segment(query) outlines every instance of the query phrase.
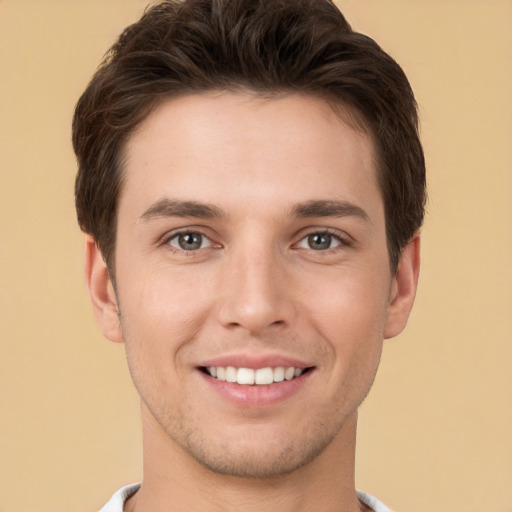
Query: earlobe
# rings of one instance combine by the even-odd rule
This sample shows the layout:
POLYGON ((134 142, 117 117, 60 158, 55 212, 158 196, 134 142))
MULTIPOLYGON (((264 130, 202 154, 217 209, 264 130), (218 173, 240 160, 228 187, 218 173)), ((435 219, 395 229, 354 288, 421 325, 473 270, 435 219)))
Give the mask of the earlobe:
POLYGON ((418 281, 420 265, 420 235, 418 231, 404 248, 402 252, 397 271, 393 279, 384 336, 387 339, 398 335, 405 328, 414 303, 418 281))
POLYGON ((102 255, 94 239, 88 234, 85 243, 84 268, 85 278, 86 284, 92 304, 94 313, 99 326, 104 336, 111 341, 118 342, 123 341, 119 317, 119 313, 117 300, 112 282, 110 278, 109 272, 102 255))

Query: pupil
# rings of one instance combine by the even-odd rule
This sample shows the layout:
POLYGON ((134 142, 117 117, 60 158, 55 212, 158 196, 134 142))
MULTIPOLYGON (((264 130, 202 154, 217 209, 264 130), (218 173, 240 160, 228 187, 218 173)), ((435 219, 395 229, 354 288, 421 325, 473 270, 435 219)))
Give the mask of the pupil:
POLYGON ((186 233, 179 236, 179 244, 182 249, 186 250, 190 250, 199 249, 201 246, 201 235, 197 233, 186 233))
POLYGON ((308 237, 308 241, 311 248, 315 250, 320 250, 329 248, 331 244, 331 236, 327 234, 313 234, 308 237))

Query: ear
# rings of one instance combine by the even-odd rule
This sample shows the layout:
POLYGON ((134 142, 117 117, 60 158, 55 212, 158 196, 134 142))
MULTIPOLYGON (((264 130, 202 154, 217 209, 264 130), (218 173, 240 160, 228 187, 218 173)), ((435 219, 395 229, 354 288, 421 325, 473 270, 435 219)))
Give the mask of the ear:
POLYGON ((416 293, 418 281, 420 265, 420 235, 418 231, 403 249, 397 270, 392 282, 391 291, 386 324, 384 334, 386 339, 396 336, 405 328, 413 305, 416 293))
POLYGON ((85 243, 84 271, 86 284, 93 307, 94 313, 99 326, 104 336, 111 341, 118 342, 123 342, 121 327, 119 319, 119 312, 117 300, 112 282, 106 265, 102 255, 94 239, 88 234, 85 243))

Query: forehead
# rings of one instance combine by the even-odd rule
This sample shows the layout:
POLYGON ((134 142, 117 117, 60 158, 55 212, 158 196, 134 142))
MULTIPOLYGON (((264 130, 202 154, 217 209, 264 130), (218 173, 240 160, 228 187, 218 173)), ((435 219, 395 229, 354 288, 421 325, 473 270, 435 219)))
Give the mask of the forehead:
POLYGON ((244 198, 248 205, 251 200, 263 202, 268 205, 276 201, 306 201, 316 195, 325 199, 365 201, 369 190, 378 191, 372 139, 352 122, 355 118, 345 109, 334 109, 330 104, 318 98, 296 94, 283 95, 264 98, 249 94, 226 92, 190 95, 169 99, 157 107, 137 129, 127 142, 124 156, 124 182, 120 199, 121 206, 129 196, 142 206, 161 197, 170 196, 209 202, 220 201, 229 206, 229 200, 244 198))

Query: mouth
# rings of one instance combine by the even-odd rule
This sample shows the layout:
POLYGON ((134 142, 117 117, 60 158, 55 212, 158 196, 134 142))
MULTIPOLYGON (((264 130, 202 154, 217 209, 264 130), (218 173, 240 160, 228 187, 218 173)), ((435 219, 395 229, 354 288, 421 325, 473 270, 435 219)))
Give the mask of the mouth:
POLYGON ((217 380, 232 383, 236 383, 243 386, 266 386, 277 383, 294 380, 306 373, 312 371, 315 367, 305 367, 307 368, 276 366, 278 367, 266 367, 254 369, 251 368, 227 366, 205 366, 198 368, 205 374, 217 380))

